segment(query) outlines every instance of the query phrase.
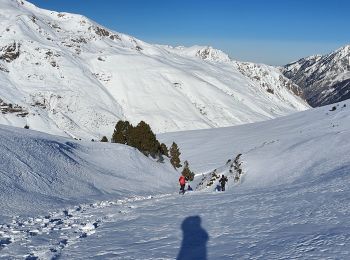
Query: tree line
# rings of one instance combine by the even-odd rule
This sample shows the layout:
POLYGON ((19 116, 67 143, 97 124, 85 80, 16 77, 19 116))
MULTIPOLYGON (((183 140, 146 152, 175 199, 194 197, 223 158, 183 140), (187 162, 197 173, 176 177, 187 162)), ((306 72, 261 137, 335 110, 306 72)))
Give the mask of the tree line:
MULTIPOLYGON (((111 139, 111 143, 118 143, 127 145, 136 148, 146 156, 150 156, 153 158, 158 158, 160 162, 164 160, 163 156, 169 157, 171 165, 176 169, 182 167, 180 156, 181 152, 177 144, 173 142, 169 150, 165 143, 160 143, 157 139, 150 126, 145 122, 141 121, 134 127, 130 122, 119 120, 116 125, 111 139)), ((185 161, 182 173, 187 179, 192 181, 194 177, 194 173, 190 170, 188 161, 185 161)), ((108 142, 107 136, 103 136, 100 142, 108 142)))

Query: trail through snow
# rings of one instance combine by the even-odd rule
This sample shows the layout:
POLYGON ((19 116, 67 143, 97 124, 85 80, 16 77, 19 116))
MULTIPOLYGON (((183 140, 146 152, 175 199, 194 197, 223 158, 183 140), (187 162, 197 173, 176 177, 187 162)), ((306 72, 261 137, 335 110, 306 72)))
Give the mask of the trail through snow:
MULTIPOLYGON (((85 256, 94 257, 124 259, 174 259, 180 251, 181 243, 184 238, 181 229, 182 223, 192 216, 199 216, 202 221, 201 225, 210 238, 205 246, 207 253, 208 259, 288 259, 292 258, 311 259, 332 259, 336 256, 342 259, 350 258, 350 228, 348 224, 350 220, 349 203, 347 199, 350 194, 350 190, 347 184, 350 180, 347 174, 350 168, 339 170, 338 176, 319 183, 293 185, 287 188, 278 187, 270 190, 262 189, 256 189, 248 191, 241 187, 222 193, 214 192, 199 192, 189 193, 184 196, 166 196, 149 200, 141 200, 127 205, 127 212, 121 214, 110 208, 103 210, 103 214, 109 217, 96 231, 95 235, 89 237, 83 242, 67 248, 62 255, 63 259, 72 258, 82 259, 82 251, 85 256)), ((195 259, 191 253, 191 248, 187 250, 189 259, 195 259)), ((200 243, 204 241, 193 241, 200 243)), ((199 239, 193 236, 194 240, 199 239)))
POLYGON ((102 225, 112 217, 119 215, 129 214, 135 202, 162 198, 170 196, 170 194, 161 194, 163 195, 145 196, 134 196, 129 198, 116 200, 114 201, 110 200, 87 204, 82 204, 56 212, 51 212, 44 216, 39 216, 28 218, 14 217, 11 223, 0 225, 0 233, 1 237, 0 241, 1 258, 7 259, 13 257, 20 258, 24 257, 27 259, 55 259, 61 256, 62 250, 68 245, 71 247, 78 243, 83 239, 95 233, 97 228, 102 225))
MULTIPOLYGON (((228 159, 234 160, 242 152, 237 163, 243 170, 242 180, 239 185, 230 178, 225 192, 215 192, 215 185, 182 195, 176 193, 177 174, 167 162, 160 164, 125 146, 110 144, 79 142, 72 146, 67 144, 67 140, 28 130, 0 126, 2 141, 0 154, 6 164, 1 164, 1 202, 5 211, 12 212, 13 218, 0 218, 0 259, 175 259, 180 252, 192 259, 199 254, 207 259, 350 259, 350 159, 349 154, 350 120, 349 105, 344 102, 336 105, 336 111, 330 107, 324 107, 266 122, 230 128, 173 133, 161 137, 165 140, 175 140, 196 171, 210 174, 216 168, 219 175, 232 169, 228 159), (43 190, 44 185, 37 185, 53 176, 52 169, 57 173, 57 190, 43 190), (15 197, 16 192, 24 192, 29 199, 23 202, 15 197), (92 198, 90 189, 81 187, 80 183, 89 183, 96 190, 92 198), (47 211, 38 211, 36 201, 40 201, 47 211), (41 161, 30 159, 32 155, 40 155, 41 161), (16 156, 9 157, 8 146, 16 156), (17 176, 27 175, 20 183, 17 176), (74 164, 66 158, 75 158, 74 164), (26 162, 25 168, 20 168, 22 162, 26 162), (68 188, 75 184, 75 191, 68 188), (66 167, 77 171, 65 171, 66 167), (51 201, 44 200, 50 195, 51 201)), ((200 181, 202 176, 198 175, 194 183, 200 181)))
MULTIPOLYGON (((198 216, 202 221, 201 225, 210 238, 205 246, 208 259, 286 259, 294 258, 309 259, 334 259, 334 255, 342 259, 350 258, 350 228, 348 224, 350 220, 350 201, 346 198, 350 196, 348 168, 344 168, 321 180, 311 183, 305 182, 285 187, 276 187, 269 189, 244 189, 241 185, 224 192, 191 192, 184 195, 170 194, 130 198, 122 200, 108 201, 82 205, 44 216, 26 219, 14 218, 12 223, 1 227, 2 243, 7 244, 2 250, 1 254, 4 259, 11 256, 17 258, 24 257, 46 259, 83 259, 90 258, 113 259, 175 259, 180 250, 182 238, 181 224, 189 217, 198 216)), ((192 249, 187 249, 190 256, 192 249)))

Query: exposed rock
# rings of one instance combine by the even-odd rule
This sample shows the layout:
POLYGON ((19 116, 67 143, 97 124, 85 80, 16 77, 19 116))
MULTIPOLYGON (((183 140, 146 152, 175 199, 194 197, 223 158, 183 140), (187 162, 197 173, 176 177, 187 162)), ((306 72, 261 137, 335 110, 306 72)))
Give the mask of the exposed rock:
POLYGON ((7 103, 0 98, 0 110, 2 114, 4 114, 13 113, 20 117, 24 117, 28 115, 29 114, 27 110, 26 110, 22 107, 16 104, 7 103))
POLYGON ((237 67, 240 72, 244 75, 260 85, 264 89, 271 94, 275 93, 276 88, 286 88, 292 92, 299 97, 303 98, 303 92, 301 88, 290 80, 282 75, 279 75, 279 77, 272 77, 271 74, 273 71, 277 69, 267 65, 261 64, 257 64, 246 62, 236 62, 237 67))
POLYGON ((19 57, 20 53, 20 43, 14 42, 13 43, 5 46, 1 48, 0 53, 0 60, 4 60, 7 62, 11 62, 19 57))
POLYGON ((219 61, 224 62, 229 62, 230 60, 229 56, 225 53, 220 50, 215 49, 209 46, 208 47, 200 49, 197 51, 196 56, 199 57, 204 60, 215 61, 215 62, 219 61))
POLYGON ((311 106, 316 107, 339 102, 350 98, 350 45, 349 45, 323 56, 317 55, 304 58, 284 66, 282 69, 283 74, 302 88, 306 99, 311 106))
POLYGON ((96 34, 102 37, 108 37, 110 34, 110 32, 103 28, 97 26, 93 28, 95 29, 94 30, 96 34))

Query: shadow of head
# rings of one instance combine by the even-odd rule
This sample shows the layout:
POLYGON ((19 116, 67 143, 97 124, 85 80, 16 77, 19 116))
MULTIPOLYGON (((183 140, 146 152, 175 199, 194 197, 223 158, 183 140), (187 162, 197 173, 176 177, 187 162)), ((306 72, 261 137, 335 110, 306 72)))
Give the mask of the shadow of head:
POLYGON ((197 259, 203 260, 207 259, 207 253, 206 244, 209 239, 207 232, 201 227, 201 218, 198 216, 190 216, 185 219, 182 223, 181 227, 183 232, 183 238, 181 246, 179 253, 177 257, 178 260, 197 259))

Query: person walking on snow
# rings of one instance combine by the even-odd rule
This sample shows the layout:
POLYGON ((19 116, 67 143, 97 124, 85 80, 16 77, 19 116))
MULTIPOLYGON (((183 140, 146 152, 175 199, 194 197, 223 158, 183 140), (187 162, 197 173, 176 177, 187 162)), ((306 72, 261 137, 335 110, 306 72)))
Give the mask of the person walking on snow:
POLYGON ((182 190, 182 193, 185 193, 185 186, 186 180, 184 176, 182 174, 179 179, 180 189, 181 192, 182 190))
POLYGON ((228 182, 227 176, 226 178, 223 174, 221 178, 219 181, 221 185, 221 191, 225 191, 225 186, 226 182, 228 182))

